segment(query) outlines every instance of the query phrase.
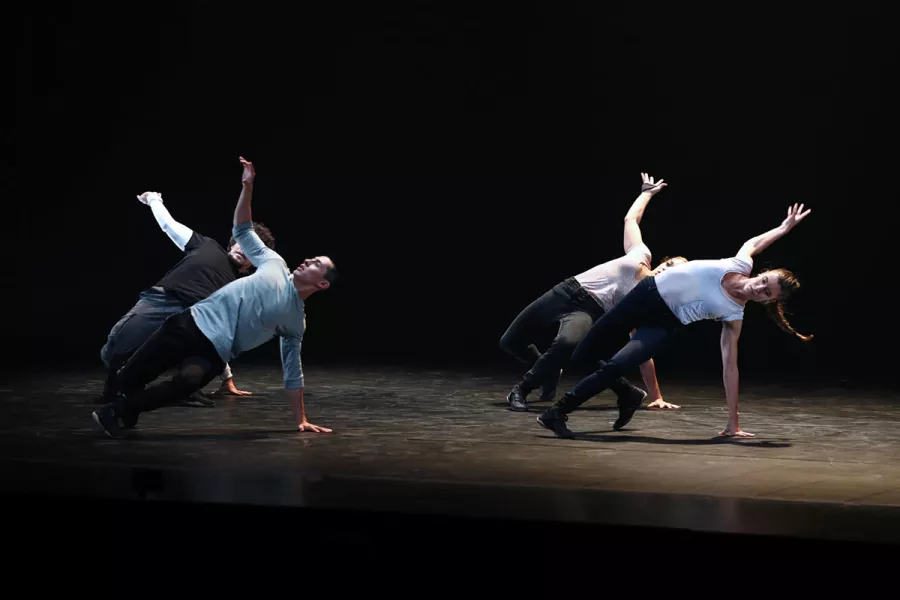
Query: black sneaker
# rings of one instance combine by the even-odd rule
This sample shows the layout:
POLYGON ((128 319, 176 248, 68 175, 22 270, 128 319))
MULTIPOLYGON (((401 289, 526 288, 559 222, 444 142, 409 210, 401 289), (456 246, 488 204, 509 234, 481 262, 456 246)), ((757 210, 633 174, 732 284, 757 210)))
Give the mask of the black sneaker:
POLYGON ((560 412, 558 407, 554 406, 544 411, 537 419, 538 423, 543 427, 554 432, 559 438, 574 438, 575 434, 567 428, 566 423, 568 416, 560 412))
POLYGON ((92 413, 93 421, 102 427, 107 436, 114 438, 123 438, 127 436, 124 425, 120 424, 121 416, 117 414, 114 405, 108 404, 92 413))
POLYGON ((550 402, 554 400, 556 394, 558 382, 562 375, 563 372, 561 368, 557 376, 545 382, 541 387, 541 394, 539 400, 541 402, 550 402))
POLYGON ((629 393, 625 398, 619 397, 618 401, 619 415, 612 428, 616 431, 621 430, 632 418, 635 412, 640 406, 643 401, 647 396, 647 392, 636 387, 632 387, 629 393))
POLYGON ((525 397, 521 390, 519 384, 515 385, 506 398, 511 410, 516 411, 528 411, 528 406, 525 397))
POLYGON ((182 401, 183 406, 206 408, 211 408, 216 406, 215 401, 207 397, 203 392, 198 390, 182 401))

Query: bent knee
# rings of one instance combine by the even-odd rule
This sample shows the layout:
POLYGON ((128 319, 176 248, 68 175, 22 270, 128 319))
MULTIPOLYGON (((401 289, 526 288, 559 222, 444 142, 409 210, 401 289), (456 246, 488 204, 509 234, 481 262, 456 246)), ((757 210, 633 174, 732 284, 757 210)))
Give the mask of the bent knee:
POLYGON ((192 364, 184 367, 179 370, 175 378, 182 384, 192 387, 200 387, 205 384, 205 379, 207 376, 207 370, 203 368, 203 366, 196 364, 192 364))
POLYGON ((501 337, 499 341, 499 347, 505 352, 511 354, 516 354, 516 341, 515 337, 508 332, 505 332, 501 337))

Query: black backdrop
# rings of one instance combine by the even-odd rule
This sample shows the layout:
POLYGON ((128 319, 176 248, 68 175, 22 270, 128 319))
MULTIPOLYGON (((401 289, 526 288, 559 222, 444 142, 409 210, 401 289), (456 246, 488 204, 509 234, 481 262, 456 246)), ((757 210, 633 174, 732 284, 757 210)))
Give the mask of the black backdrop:
MULTIPOLYGON (((886 11, 876 3, 858 2, 840 7, 765 5, 708 12, 672 4, 518 4, 514 10, 433 3, 287 8, 191 3, 88 7, 60 3, 23 8, 4 25, 10 52, 15 51, 15 121, 5 129, 5 366, 99 363, 99 350, 110 327, 179 256, 135 194, 159 190, 175 218, 225 243, 240 185, 239 154, 253 160, 258 171, 253 215, 273 228, 280 253, 292 264, 315 254, 331 254, 343 275, 332 291, 311 298, 303 358, 310 364, 381 360, 401 364, 511 366, 496 341, 521 308, 557 281, 622 253, 622 217, 639 190, 641 170, 666 179, 670 186, 650 203, 641 229, 656 258, 669 254, 712 259, 733 254, 745 239, 780 223, 790 202, 804 202, 814 209, 808 220, 760 256, 756 266, 784 266, 798 274, 804 289, 789 306, 796 329, 817 335, 808 345, 779 331, 757 306, 749 308, 740 354, 742 376, 776 380, 797 374, 827 383, 891 380, 894 336, 893 231, 895 103, 889 101, 895 51, 886 11)), ((718 327, 706 322, 692 327, 678 348, 658 360, 661 373, 719 378, 718 327)), ((277 344, 271 343, 239 359, 278 362, 277 344)))

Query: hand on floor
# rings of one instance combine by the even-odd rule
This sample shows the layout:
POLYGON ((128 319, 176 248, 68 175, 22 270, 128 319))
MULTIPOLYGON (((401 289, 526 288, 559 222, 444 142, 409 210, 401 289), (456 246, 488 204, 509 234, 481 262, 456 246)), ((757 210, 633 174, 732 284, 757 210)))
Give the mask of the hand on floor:
POLYGON ((658 399, 647 405, 647 409, 652 410, 679 410, 681 406, 666 402, 661 398, 658 399))
POLYGON ((239 390, 234 386, 233 378, 229 378, 223 382, 221 386, 210 395, 224 395, 247 396, 252 395, 252 392, 239 390))
POLYGON ((740 437, 745 438, 754 437, 755 434, 749 433, 742 431, 739 427, 736 431, 732 428, 728 427, 727 428, 719 432, 719 436, 732 437, 740 437))
POLYGON ((320 433, 331 433, 332 429, 327 428, 319 426, 312 424, 307 421, 304 421, 298 425, 298 432, 310 431, 320 433))

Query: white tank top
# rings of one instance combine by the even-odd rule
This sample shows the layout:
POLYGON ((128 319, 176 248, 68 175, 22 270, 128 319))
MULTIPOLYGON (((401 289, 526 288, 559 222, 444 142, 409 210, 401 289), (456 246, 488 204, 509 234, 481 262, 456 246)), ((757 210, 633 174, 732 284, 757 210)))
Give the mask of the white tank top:
POLYGON ((655 279, 658 291, 663 300, 684 325, 701 320, 728 321, 743 320, 744 307, 728 296, 722 286, 722 279, 726 274, 736 272, 749 276, 752 269, 752 260, 748 261, 741 258, 734 257, 718 260, 696 260, 674 266, 657 275, 655 279))
POLYGON ((575 276, 576 281, 599 302, 605 311, 611 310, 637 283, 636 278, 639 265, 643 263, 650 269, 651 253, 646 244, 642 243, 631 248, 628 253, 621 257, 596 266, 575 276))

